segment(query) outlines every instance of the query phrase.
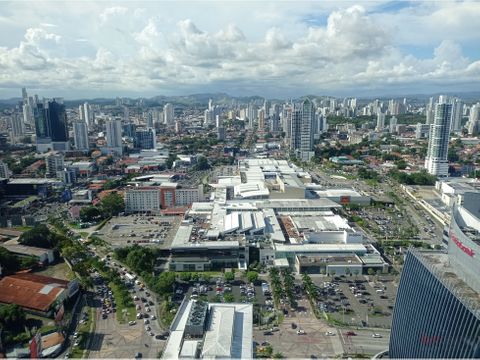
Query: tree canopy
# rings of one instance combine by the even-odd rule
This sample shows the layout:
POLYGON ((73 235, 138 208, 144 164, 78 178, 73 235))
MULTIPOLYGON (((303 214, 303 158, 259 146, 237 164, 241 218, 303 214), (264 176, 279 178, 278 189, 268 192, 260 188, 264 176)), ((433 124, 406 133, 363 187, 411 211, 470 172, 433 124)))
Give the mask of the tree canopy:
POLYGON ((51 249, 56 247, 58 243, 58 239, 56 235, 48 229, 47 225, 41 224, 23 233, 20 237, 19 242, 24 245, 39 247, 44 248, 51 249))
POLYGON ((104 215, 105 217, 110 216, 115 216, 124 211, 125 205, 123 197, 119 193, 113 192, 103 198, 100 203, 100 210, 104 215))

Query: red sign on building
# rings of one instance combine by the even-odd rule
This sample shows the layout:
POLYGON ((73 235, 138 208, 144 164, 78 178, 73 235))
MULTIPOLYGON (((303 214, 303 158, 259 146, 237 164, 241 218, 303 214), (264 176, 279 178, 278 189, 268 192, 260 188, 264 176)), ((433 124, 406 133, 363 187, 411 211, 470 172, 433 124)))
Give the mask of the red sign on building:
POLYGON ((450 233, 450 239, 465 253, 471 257, 475 256, 475 252, 470 248, 464 245, 456 236, 451 230, 450 233))

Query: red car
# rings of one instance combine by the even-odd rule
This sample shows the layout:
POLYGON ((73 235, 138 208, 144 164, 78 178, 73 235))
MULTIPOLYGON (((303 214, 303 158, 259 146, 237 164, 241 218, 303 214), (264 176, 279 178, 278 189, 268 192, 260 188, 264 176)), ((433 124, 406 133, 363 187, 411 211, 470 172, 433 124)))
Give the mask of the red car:
POLYGON ((352 331, 349 331, 344 335, 349 336, 356 336, 357 334, 356 333, 352 331))

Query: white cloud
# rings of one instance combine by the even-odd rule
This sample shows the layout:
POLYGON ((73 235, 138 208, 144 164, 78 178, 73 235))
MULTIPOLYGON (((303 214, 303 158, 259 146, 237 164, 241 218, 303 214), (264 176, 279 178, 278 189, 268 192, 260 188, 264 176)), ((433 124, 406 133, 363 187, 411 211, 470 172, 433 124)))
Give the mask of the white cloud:
MULTIPOLYGON (((33 86, 54 91, 68 91, 73 98, 77 92, 103 91, 106 95, 119 92, 152 92, 161 87, 161 92, 201 91, 206 87, 220 91, 254 92, 268 94, 281 92, 291 95, 315 92, 355 92, 363 89, 394 90, 397 85, 412 86, 412 92, 418 92, 419 87, 434 85, 438 87, 459 84, 473 86, 480 84, 480 60, 464 55, 465 41, 480 40, 480 22, 473 21, 480 8, 478 3, 423 3, 393 13, 381 14, 369 11, 376 5, 366 1, 365 5, 318 3, 301 4, 295 3, 250 3, 246 6, 211 3, 193 3, 190 8, 175 7, 174 3, 142 3, 142 7, 131 7, 127 2, 118 7, 86 2, 84 7, 62 5, 63 22, 54 27, 41 6, 35 9, 47 22, 35 21, 33 12, 28 12, 29 22, 42 25, 38 27, 27 26, 17 33, 18 41, 14 46, 0 41, 0 95, 10 93, 12 87, 33 86), (420 57, 402 50, 406 44, 427 44, 432 47, 431 56, 420 57), (305 21, 306 14, 324 17, 323 21, 305 21), (444 14, 453 14, 444 20, 449 36, 439 23, 444 14), (476 33, 463 34, 462 29, 478 29, 476 33), (471 21, 466 25, 462 18, 471 21)), ((21 21, 20 11, 17 5, 15 19, 21 21)))
POLYGON ((102 23, 105 23, 111 19, 119 15, 124 15, 128 13, 128 8, 121 6, 113 6, 115 7, 110 7, 105 9, 100 13, 99 17, 102 23))

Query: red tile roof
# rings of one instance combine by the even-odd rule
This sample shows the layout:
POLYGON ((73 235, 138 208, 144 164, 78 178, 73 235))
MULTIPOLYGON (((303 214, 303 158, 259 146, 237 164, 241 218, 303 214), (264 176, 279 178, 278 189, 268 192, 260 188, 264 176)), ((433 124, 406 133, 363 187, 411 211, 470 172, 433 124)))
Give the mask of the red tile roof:
POLYGON ((30 273, 20 273, 11 276, 7 276, 0 280, 0 303, 13 303, 25 308, 44 312, 48 311, 57 298, 67 287, 69 282, 64 280, 30 273))

